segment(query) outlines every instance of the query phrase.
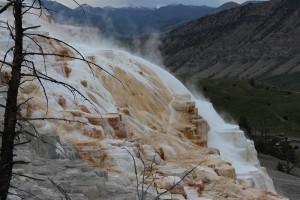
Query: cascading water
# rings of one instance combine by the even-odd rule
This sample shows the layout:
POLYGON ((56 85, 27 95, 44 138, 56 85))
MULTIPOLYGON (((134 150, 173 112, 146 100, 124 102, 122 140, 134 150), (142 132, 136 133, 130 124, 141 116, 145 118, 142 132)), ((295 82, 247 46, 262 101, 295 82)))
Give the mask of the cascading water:
POLYGON ((208 146, 219 149, 222 157, 226 160, 232 163, 235 168, 237 174, 237 178, 244 179, 252 180, 256 187, 273 192, 275 191, 272 180, 267 174, 265 169, 261 167, 258 159, 256 150, 255 150, 253 142, 247 139, 244 134, 237 125, 227 124, 216 111, 211 103, 207 101, 200 97, 196 99, 189 90, 178 80, 173 76, 164 70, 156 66, 152 66, 152 68, 166 85, 168 85, 171 90, 176 93, 191 94, 193 99, 196 103, 199 110, 199 115, 206 119, 210 127, 210 130, 208 134, 208 146))
POLYGON ((218 148, 220 151, 222 157, 227 160, 230 161, 235 168, 238 178, 243 179, 248 179, 253 180, 256 187, 264 189, 270 191, 275 192, 272 180, 271 179, 266 172, 264 168, 260 167, 260 164, 257 158, 257 153, 254 147, 253 142, 247 139, 244 134, 237 125, 226 124, 223 119, 219 116, 213 107, 212 104, 203 100, 196 100, 196 103, 199 109, 199 114, 203 116, 208 122, 211 128, 208 134, 208 145, 211 147, 218 148))

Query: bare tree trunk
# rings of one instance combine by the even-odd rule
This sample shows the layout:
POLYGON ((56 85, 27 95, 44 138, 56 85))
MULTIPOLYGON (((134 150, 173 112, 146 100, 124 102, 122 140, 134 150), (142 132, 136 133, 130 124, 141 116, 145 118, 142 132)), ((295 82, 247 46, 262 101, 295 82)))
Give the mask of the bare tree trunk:
POLYGON ((17 102, 18 90, 20 82, 21 76, 21 67, 23 60, 23 39, 22 16, 22 0, 15 0, 13 4, 14 11, 15 25, 15 48, 14 50, 11 77, 8 86, 7 101, 6 105, 5 114, 4 129, 2 135, 2 145, 0 157, 0 200, 6 200, 9 188, 12 175, 13 162, 13 158, 14 140, 16 135, 15 131, 17 120, 17 102))

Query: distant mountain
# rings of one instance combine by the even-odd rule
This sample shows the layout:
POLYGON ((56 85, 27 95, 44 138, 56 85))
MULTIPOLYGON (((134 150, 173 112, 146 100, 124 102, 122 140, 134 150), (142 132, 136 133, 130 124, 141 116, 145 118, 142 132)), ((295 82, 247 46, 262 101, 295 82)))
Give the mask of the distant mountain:
POLYGON ((203 78, 255 79, 292 89, 300 90, 300 0, 272 0, 272 1, 256 4, 252 4, 228 10, 212 15, 207 16, 176 29, 162 36, 161 41, 160 49, 164 58, 165 65, 172 71, 178 74, 203 78))
POLYGON ((262 1, 247 1, 241 4, 231 1, 232 2, 227 2, 215 9, 208 13, 209 15, 214 14, 221 12, 225 10, 227 10, 238 7, 243 6, 250 4, 257 3, 262 3, 262 1))
POLYGON ((68 8, 57 2, 45 1, 44 3, 47 8, 50 8, 50 13, 55 22, 66 24, 88 25, 89 26, 98 27, 104 35, 119 37, 137 36, 146 35, 153 32, 163 32, 179 26, 203 16, 215 8, 204 6, 189 6, 178 4, 171 5, 158 8, 134 7, 118 8, 104 7, 106 8, 95 8, 85 4, 80 7, 73 9, 68 8))
POLYGON ((215 9, 208 13, 211 14, 215 14, 225 10, 227 10, 238 7, 241 5, 235 2, 228 2, 215 9))
MULTIPOLYGON (((250 4, 262 3, 264 1, 256 0, 250 1, 252 0, 248 1, 247 1, 239 5, 241 5, 242 6, 250 4)), ((269 0, 264 0, 267 1, 269 0)))

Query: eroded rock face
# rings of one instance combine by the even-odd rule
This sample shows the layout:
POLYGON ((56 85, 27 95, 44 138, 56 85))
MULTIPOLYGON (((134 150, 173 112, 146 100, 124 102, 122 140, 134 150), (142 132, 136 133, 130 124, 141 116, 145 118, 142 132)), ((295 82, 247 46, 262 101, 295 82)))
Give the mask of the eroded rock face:
POLYGON ((175 129, 176 129, 181 132, 190 140, 194 143, 200 146, 207 147, 207 136, 209 128, 208 124, 205 119, 202 118, 198 113, 198 108, 196 108, 195 102, 191 100, 191 96, 187 94, 176 94, 173 100, 172 101, 172 105, 176 112, 177 111, 179 116, 177 120, 177 122, 182 122, 174 124, 175 129))
MULTIPOLYGON (((88 119, 90 123, 94 125, 104 127, 109 126, 111 127, 113 132, 111 134, 118 138, 127 138, 127 132, 126 125, 122 120, 122 115, 118 113, 107 113, 103 114, 85 114, 84 117, 88 119)), ((107 130, 104 131, 108 132, 107 130)))

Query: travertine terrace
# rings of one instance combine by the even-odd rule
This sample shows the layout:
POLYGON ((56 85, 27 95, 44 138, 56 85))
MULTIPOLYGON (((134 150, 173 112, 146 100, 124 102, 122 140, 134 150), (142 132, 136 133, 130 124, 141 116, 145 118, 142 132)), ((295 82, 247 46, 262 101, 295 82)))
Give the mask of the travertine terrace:
MULTIPOLYGON (((29 101, 20 108, 20 120, 37 117, 62 118, 75 121, 70 123, 56 120, 32 121, 36 128, 42 135, 58 137, 57 144, 60 150, 52 154, 60 154, 59 158, 64 157, 63 152, 68 153, 63 144, 73 144, 82 158, 88 165, 108 172, 107 184, 113 180, 121 186, 135 188, 138 182, 145 182, 139 185, 139 192, 148 187, 149 198, 155 196, 159 193, 169 190, 162 198, 189 199, 282 199, 275 194, 267 191, 255 183, 255 179, 266 180, 268 175, 260 171, 259 163, 252 164, 246 156, 243 162, 245 166, 252 165, 251 173, 247 170, 243 172, 244 178, 237 176, 241 172, 235 169, 231 162, 222 158, 218 149, 209 147, 209 135, 214 128, 213 124, 209 124, 199 113, 206 111, 197 105, 208 103, 196 99, 179 81, 170 74, 159 67, 126 52, 106 47, 96 36, 96 30, 92 29, 59 25, 54 23, 46 16, 37 19, 33 16, 25 16, 23 25, 40 24, 39 33, 59 38, 74 46, 87 58, 101 66, 104 71, 93 65, 91 69, 85 63, 74 59, 58 57, 46 57, 46 68, 42 56, 34 56, 30 58, 35 62, 39 71, 58 80, 70 84, 88 98, 90 103, 77 94, 75 99, 73 94, 66 89, 55 84, 43 81, 48 98, 48 105, 42 89, 37 80, 31 80, 24 83, 20 89, 19 102, 23 102, 32 97, 29 101), (183 179, 175 188, 171 186, 183 179), (152 166, 145 171, 146 166, 152 166), (136 180, 135 171, 138 175, 136 180)), ((37 42, 43 47, 45 52, 58 52, 62 54, 78 56, 76 52, 58 42, 36 38, 37 42)), ((97 189, 93 189, 94 193, 90 191, 80 189, 76 190, 80 199, 113 199, 99 189, 108 190, 109 186, 102 183, 97 189)), ((220 134, 227 134, 234 139, 237 134, 241 134, 238 138, 241 142, 240 149, 248 155, 256 155, 254 149, 250 150, 241 130, 218 129, 220 134)), ((0 49, 1 58, 8 47, 12 45, 7 32, 1 30, 0 49)), ((28 51, 39 51, 38 47, 31 41, 25 39, 24 43, 28 51)), ((1 72, 4 79, 2 84, 5 85, 5 79, 9 79, 10 69, 5 65, 1 72)), ((50 195, 51 190, 47 189, 47 185, 35 184, 36 188, 45 188, 38 195, 50 195)), ((66 180, 76 172, 76 176, 80 177, 75 166, 73 171, 64 174, 66 180)), ((36 172, 29 167, 18 170, 29 175, 36 172)), ((10 14, 7 13, 0 18, 10 21, 10 14)), ((57 185, 66 183, 58 178, 57 185)), ((74 192, 65 184, 70 194, 74 192)), ((238 151, 237 147, 233 145, 232 149, 238 151)), ((135 197, 127 197, 123 199, 135 199, 135 197)), ((8 61, 13 56, 9 54, 8 61)), ((26 182, 26 178, 19 181, 26 182)))

